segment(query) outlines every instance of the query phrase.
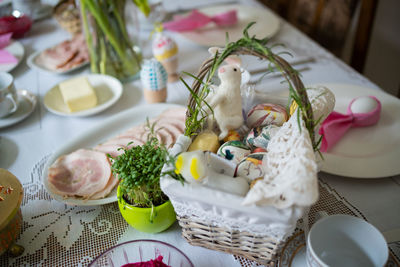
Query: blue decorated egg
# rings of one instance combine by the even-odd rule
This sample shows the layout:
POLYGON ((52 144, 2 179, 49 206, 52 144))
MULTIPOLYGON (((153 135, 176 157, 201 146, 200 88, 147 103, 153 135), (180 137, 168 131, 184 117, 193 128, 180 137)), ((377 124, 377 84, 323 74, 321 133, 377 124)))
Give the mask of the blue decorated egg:
POLYGON ((142 85, 145 89, 153 91, 158 91, 164 89, 165 87, 166 89, 168 76, 166 71, 162 64, 154 58, 153 58, 149 60, 144 60, 144 61, 141 67, 140 77, 141 79, 142 85))
POLYGON ((243 158, 251 153, 251 149, 241 141, 227 141, 229 142, 225 142, 218 150, 216 154, 224 158, 232 161, 236 164, 240 162, 243 158))

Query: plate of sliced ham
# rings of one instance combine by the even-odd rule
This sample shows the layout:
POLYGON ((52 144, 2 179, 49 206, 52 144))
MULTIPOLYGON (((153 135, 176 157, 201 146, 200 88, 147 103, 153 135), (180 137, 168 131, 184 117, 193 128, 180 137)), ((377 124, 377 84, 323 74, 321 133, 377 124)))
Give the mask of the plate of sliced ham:
POLYGON ((89 55, 84 36, 81 34, 77 34, 72 39, 64 41, 52 47, 46 49, 42 51, 38 51, 30 55, 27 60, 27 63, 30 68, 35 69, 46 72, 61 74, 65 74, 86 66, 89 62, 89 55))
POLYGON ((145 144, 149 131, 146 122, 146 117, 154 127, 157 138, 168 147, 172 147, 178 136, 184 132, 186 108, 179 105, 162 103, 140 106, 130 109, 111 117, 66 143, 54 152, 46 163, 42 177, 45 188, 54 199, 70 205, 88 206, 101 205, 117 201, 116 190, 119 180, 111 173, 111 163, 108 155, 115 157, 124 152, 118 148, 128 148, 135 145, 145 144))

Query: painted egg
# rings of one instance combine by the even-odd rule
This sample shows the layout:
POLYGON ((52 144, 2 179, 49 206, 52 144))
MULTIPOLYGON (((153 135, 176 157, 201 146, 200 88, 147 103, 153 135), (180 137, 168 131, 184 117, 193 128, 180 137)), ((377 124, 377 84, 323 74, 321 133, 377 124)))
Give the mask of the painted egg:
POLYGON ((260 152, 262 153, 254 153, 247 156, 240 161, 237 167, 237 169, 236 176, 240 176, 245 178, 248 179, 249 183, 254 180, 260 177, 264 177, 265 173, 265 171, 262 166, 262 164, 263 158, 268 154, 264 152, 260 152))
POLYGON ((240 134, 237 131, 233 130, 229 130, 228 135, 225 137, 223 141, 225 142, 232 141, 236 141, 241 140, 240 134))
POLYGON ((275 104, 263 103, 265 104, 259 104, 255 106, 249 111, 247 115, 247 119, 246 124, 251 128, 273 124, 281 127, 283 123, 287 121, 288 117, 286 110, 283 106, 275 104))
POLYGON ((257 147, 267 150, 270 139, 274 136, 279 129, 279 127, 275 125, 266 125, 268 126, 261 127, 261 126, 253 128, 248 134, 245 139, 245 144, 252 148, 253 149, 257 147))
POLYGON ((152 58, 152 59, 144 61, 141 67, 140 77, 141 79, 142 85, 145 89, 155 91, 161 90, 165 88, 166 89, 168 76, 166 71, 162 64, 154 58, 152 58))
POLYGON ((215 153, 217 152, 220 145, 218 135, 217 136, 214 132, 208 131, 207 132, 203 132, 198 135, 194 140, 190 146, 189 145, 188 151, 202 150, 203 151, 210 151, 215 153))
POLYGON ((218 155, 224 158, 232 161, 236 164, 238 163, 245 157, 251 153, 251 149, 242 142, 240 141, 229 141, 225 143, 218 149, 217 155, 218 155))
POLYGON ((267 152, 267 150, 262 148, 256 147, 258 148, 255 148, 252 152, 252 153, 267 152))
POLYGON ((175 58, 176 58, 178 51, 178 47, 175 41, 169 37, 161 33, 157 33, 153 41, 152 46, 153 54, 155 58, 159 61, 164 61, 171 60, 175 58))
POLYGON ((374 110, 378 105, 378 101, 373 98, 369 96, 361 96, 363 97, 359 97, 354 100, 351 105, 351 111, 354 113, 368 113, 374 110))

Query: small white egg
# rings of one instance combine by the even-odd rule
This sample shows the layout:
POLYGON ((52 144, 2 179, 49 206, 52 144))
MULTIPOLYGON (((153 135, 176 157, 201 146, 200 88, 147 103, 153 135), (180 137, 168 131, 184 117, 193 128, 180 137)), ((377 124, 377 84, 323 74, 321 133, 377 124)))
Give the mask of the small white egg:
POLYGON ((376 108, 378 104, 377 104, 376 100, 368 96, 358 97, 352 104, 351 107, 351 111, 354 113, 367 113, 372 111, 376 108))

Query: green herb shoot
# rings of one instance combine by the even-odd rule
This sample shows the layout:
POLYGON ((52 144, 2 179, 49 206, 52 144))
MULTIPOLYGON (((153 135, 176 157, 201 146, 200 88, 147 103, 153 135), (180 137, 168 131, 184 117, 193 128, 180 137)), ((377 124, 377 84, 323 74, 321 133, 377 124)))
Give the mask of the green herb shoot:
MULTIPOLYGON (((130 149, 122 148, 123 152, 122 154, 114 158, 112 156, 108 155, 111 161, 113 174, 117 176, 120 181, 120 186, 121 194, 125 201, 137 207, 148 208, 153 208, 166 202, 168 198, 162 191, 160 187, 160 179, 161 171, 165 163, 174 161, 169 155, 166 147, 155 137, 154 124, 152 126, 147 119, 147 128, 149 129, 150 133, 145 144, 138 146, 134 146, 130 149)), ((174 177, 178 179, 180 177, 174 177)))

